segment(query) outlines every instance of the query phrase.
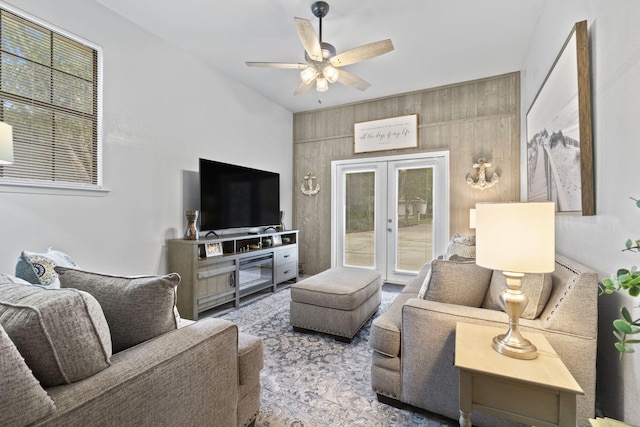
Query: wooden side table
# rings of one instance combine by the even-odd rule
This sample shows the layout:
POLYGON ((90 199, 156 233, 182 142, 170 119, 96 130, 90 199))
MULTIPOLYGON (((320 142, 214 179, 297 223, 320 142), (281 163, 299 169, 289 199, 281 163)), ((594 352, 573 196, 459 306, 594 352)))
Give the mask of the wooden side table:
POLYGON ((506 328, 497 328, 459 322, 456 329, 455 365, 460 371, 460 401, 460 427, 471 427, 471 411, 476 410, 538 427, 576 427, 576 395, 585 394, 543 335, 526 333, 526 337, 538 348, 538 357, 533 360, 521 360, 499 354, 492 347, 492 340, 494 336, 504 333, 506 328))

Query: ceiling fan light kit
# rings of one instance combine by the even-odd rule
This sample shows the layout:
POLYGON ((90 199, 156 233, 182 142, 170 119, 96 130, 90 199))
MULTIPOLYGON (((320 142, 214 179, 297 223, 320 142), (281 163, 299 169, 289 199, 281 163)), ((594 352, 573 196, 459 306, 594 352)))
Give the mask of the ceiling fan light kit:
POLYGON ((309 66, 302 71, 301 70, 300 76, 302 81, 307 84, 311 84, 318 75, 318 72, 314 66, 309 66))
POLYGON ((311 8, 313 15, 319 19, 319 37, 315 32, 310 21, 302 18, 295 18, 298 34, 305 51, 305 63, 253 62, 247 62, 247 66, 258 67, 294 69, 303 69, 300 73, 301 82, 294 92, 294 95, 304 94, 315 82, 317 92, 327 91, 330 83, 337 82, 361 90, 365 90, 371 85, 367 81, 343 69, 339 68, 373 58, 392 51, 394 47, 390 39, 380 41, 361 46, 336 55, 336 50, 334 46, 322 41, 322 20, 327 14, 329 10, 329 5, 321 0, 312 4, 311 8))
POLYGON ((339 71, 331 65, 327 65, 323 70, 323 74, 327 81, 331 83, 333 83, 337 81, 339 77, 339 71))
POLYGON ((319 92, 324 92, 328 90, 328 81, 324 77, 318 76, 316 79, 316 90, 319 92))

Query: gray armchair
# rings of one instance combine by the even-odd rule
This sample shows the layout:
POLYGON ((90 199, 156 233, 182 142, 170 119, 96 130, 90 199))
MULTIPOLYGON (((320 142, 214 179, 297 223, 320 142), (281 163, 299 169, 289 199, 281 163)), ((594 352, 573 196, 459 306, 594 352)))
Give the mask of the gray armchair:
MULTIPOLYGON (((397 405, 407 404, 455 419, 459 418, 458 403, 458 373, 453 364, 456 323, 460 321, 504 328, 506 332, 508 319, 505 313, 496 310, 443 303, 417 298, 421 286, 429 270, 428 263, 416 278, 411 281, 387 310, 373 322, 370 339, 373 351, 372 370, 372 387, 382 402, 397 405)), ((589 427, 589 418, 594 416, 595 402, 598 278, 596 273, 567 258, 556 255, 556 269, 552 274, 552 289, 547 303, 539 316, 532 320, 521 319, 521 332, 535 332, 545 336, 584 391, 584 396, 577 396, 577 417, 579 426, 589 427)), ((474 414, 474 425, 482 427, 512 426, 517 424, 484 414, 474 414)))

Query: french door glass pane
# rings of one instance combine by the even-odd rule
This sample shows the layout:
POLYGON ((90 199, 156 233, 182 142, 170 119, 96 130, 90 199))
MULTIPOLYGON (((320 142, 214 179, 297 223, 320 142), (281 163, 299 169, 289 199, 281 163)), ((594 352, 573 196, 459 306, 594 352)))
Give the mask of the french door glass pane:
POLYGON ((397 253, 396 260, 396 269, 406 271, 418 271, 427 262, 431 261, 433 238, 433 168, 428 168, 397 169, 397 222, 398 228, 396 246, 397 253))
POLYGON ((344 258, 344 265, 366 267, 375 267, 375 232, 375 171, 347 173, 345 177, 345 234, 344 239, 345 245, 344 258))

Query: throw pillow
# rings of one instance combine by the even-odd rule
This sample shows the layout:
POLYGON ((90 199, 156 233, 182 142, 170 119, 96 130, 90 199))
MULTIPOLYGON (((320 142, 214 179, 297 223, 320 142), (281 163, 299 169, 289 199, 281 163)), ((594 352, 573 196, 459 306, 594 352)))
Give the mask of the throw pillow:
POLYGON ((40 385, 26 364, 23 358, 3 328, 0 325, 0 375, 0 409, 0 425, 6 426, 15 425, 29 425, 40 419, 53 413, 55 409, 54 403, 40 385))
POLYGON ((427 290, 425 299, 441 302, 474 307, 480 307, 490 283, 492 270, 481 267, 476 264, 472 261, 463 261, 443 260, 437 259, 432 261, 431 270, 431 279, 427 290))
POLYGON ((68 255, 62 252, 49 247, 42 253, 36 253, 27 251, 23 251, 17 262, 16 269, 16 276, 30 283, 43 285, 52 288, 59 288, 60 284, 56 273, 54 269, 55 266, 77 267, 76 262, 68 255))
POLYGON ((429 282, 430 284, 432 273, 431 275, 431 270, 430 268, 426 275, 419 292, 418 294, 418 298, 424 299, 426 295, 427 291, 429 287, 429 282))
POLYGON ((86 378, 108 367, 112 351, 109 329, 103 313, 96 299, 87 293, 73 289, 50 289, 29 283, 7 275, 0 275, 0 323, 22 355, 26 363, 43 386, 51 386, 69 383, 86 378))
POLYGON ((445 259, 451 259, 452 256, 458 256, 469 259, 474 259, 476 255, 475 236, 460 236, 459 234, 455 234, 449 243, 444 256, 445 259))
POLYGON ((91 272, 65 267, 55 267, 59 275, 62 288, 74 288, 86 291, 94 296, 101 305, 110 328, 111 332, 114 353, 118 352, 177 328, 179 323, 174 310, 176 302, 176 288, 180 281, 180 276, 175 273, 159 276, 116 276, 91 272))
MULTIPOLYGON (((527 319, 535 319, 542 313, 549 299, 552 289, 552 279, 550 274, 525 274, 522 281, 522 289, 529 301, 525 309, 520 317, 527 319)), ((506 279, 501 271, 494 271, 492 276, 490 285, 482 305, 482 307, 491 309, 504 311, 504 306, 500 298, 501 293, 506 287, 506 279)))

